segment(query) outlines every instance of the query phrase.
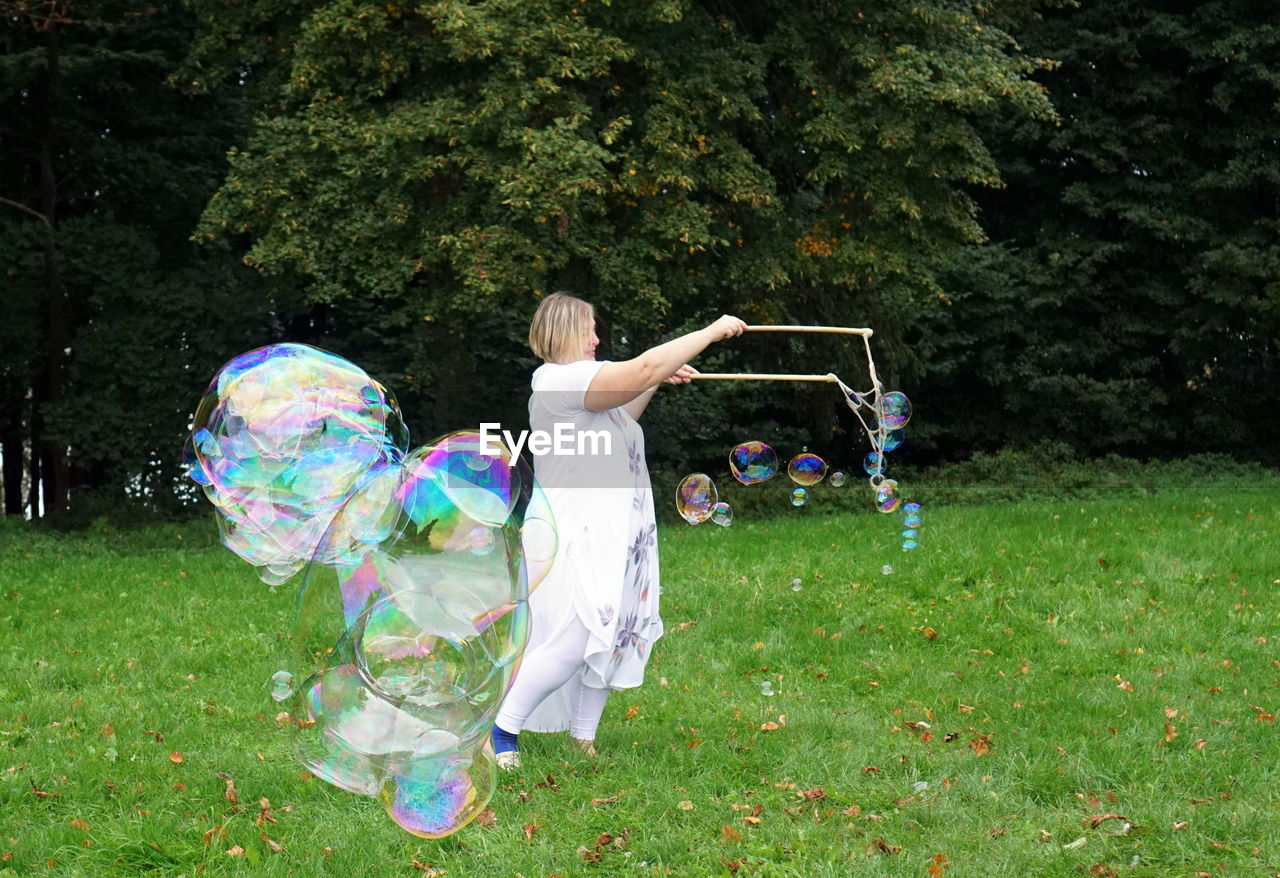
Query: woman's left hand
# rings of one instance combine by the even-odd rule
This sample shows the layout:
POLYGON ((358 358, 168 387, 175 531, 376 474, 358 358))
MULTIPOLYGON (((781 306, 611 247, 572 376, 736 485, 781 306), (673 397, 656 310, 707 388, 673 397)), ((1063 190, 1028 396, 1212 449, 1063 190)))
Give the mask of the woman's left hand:
POLYGON ((699 374, 698 370, 687 364, 680 367, 675 373, 664 380, 664 383, 676 385, 689 383, 693 377, 699 374))

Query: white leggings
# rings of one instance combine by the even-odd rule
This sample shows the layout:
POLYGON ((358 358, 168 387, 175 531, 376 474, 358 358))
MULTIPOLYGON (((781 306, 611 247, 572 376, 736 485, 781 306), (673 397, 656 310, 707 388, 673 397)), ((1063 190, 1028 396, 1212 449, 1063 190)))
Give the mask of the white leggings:
POLYGON ((572 707, 571 736, 581 740, 594 740, 609 693, 609 689, 599 689, 586 686, 581 682, 581 672, 585 668, 583 657, 590 633, 580 620, 575 619, 561 635, 544 642, 524 656, 515 681, 501 704, 496 721, 497 725, 507 732, 518 734, 535 708, 549 695, 578 675, 577 685, 572 687, 572 707))

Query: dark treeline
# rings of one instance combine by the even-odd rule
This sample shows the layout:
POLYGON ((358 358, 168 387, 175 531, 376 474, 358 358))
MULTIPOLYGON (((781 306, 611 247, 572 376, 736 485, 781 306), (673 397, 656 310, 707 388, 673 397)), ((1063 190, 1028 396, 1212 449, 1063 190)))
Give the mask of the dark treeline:
MULTIPOLYGON (((523 341, 529 315, 546 290, 570 289, 600 306, 605 345, 615 359, 728 311, 752 321, 871 325, 879 375, 915 401, 908 459, 927 464, 1051 438, 1085 454, 1172 458, 1209 450, 1276 464, 1280 426, 1280 25, 1263 2, 916 3, 676 0, 639 4, 558 3, 290 4, 105 0, 0 0, 0 427, 5 513, 82 517, 191 508, 179 460, 191 413, 218 365, 239 352, 280 340, 311 342, 352 359, 396 392, 417 441, 489 419, 520 427, 533 360, 523 341)), ((721 464, 729 443, 753 437, 851 462, 863 451, 831 393, 778 385, 699 386, 661 394, 648 415, 651 462, 671 474, 721 464)), ((837 372, 856 386, 866 381, 861 347, 775 336, 717 349, 703 368, 837 372)))

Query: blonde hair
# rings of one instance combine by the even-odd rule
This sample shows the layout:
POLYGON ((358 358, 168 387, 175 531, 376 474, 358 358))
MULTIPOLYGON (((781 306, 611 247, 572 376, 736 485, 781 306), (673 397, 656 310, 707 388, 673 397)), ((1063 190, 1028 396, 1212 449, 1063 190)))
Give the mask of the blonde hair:
POLYGON ((533 316, 529 332, 529 344, 535 355, 547 362, 561 362, 563 357, 572 355, 586 344, 593 329, 595 311, 592 305, 582 300, 564 293, 552 293, 540 303, 533 316))

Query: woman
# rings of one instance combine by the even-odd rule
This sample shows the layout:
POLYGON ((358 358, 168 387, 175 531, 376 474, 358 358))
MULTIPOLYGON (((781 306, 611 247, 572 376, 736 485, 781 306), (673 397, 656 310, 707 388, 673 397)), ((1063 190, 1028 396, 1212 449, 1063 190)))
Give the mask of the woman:
POLYGON ((593 740, 610 690, 640 686, 650 649, 663 630, 658 613, 658 568, 652 495, 644 454, 644 436, 637 421, 660 383, 686 384, 697 371, 685 364, 712 343, 742 334, 746 324, 727 314, 707 327, 655 347, 626 362, 596 362, 595 310, 586 302, 564 294, 551 294, 538 306, 529 331, 530 347, 545 362, 533 375, 529 407, 531 436, 542 432, 556 439, 549 452, 534 455, 534 470, 554 513, 560 546, 552 569, 530 597, 531 637, 516 679, 501 705, 491 737, 500 769, 519 767, 517 736, 520 731, 570 731, 574 743, 594 756, 593 740))

